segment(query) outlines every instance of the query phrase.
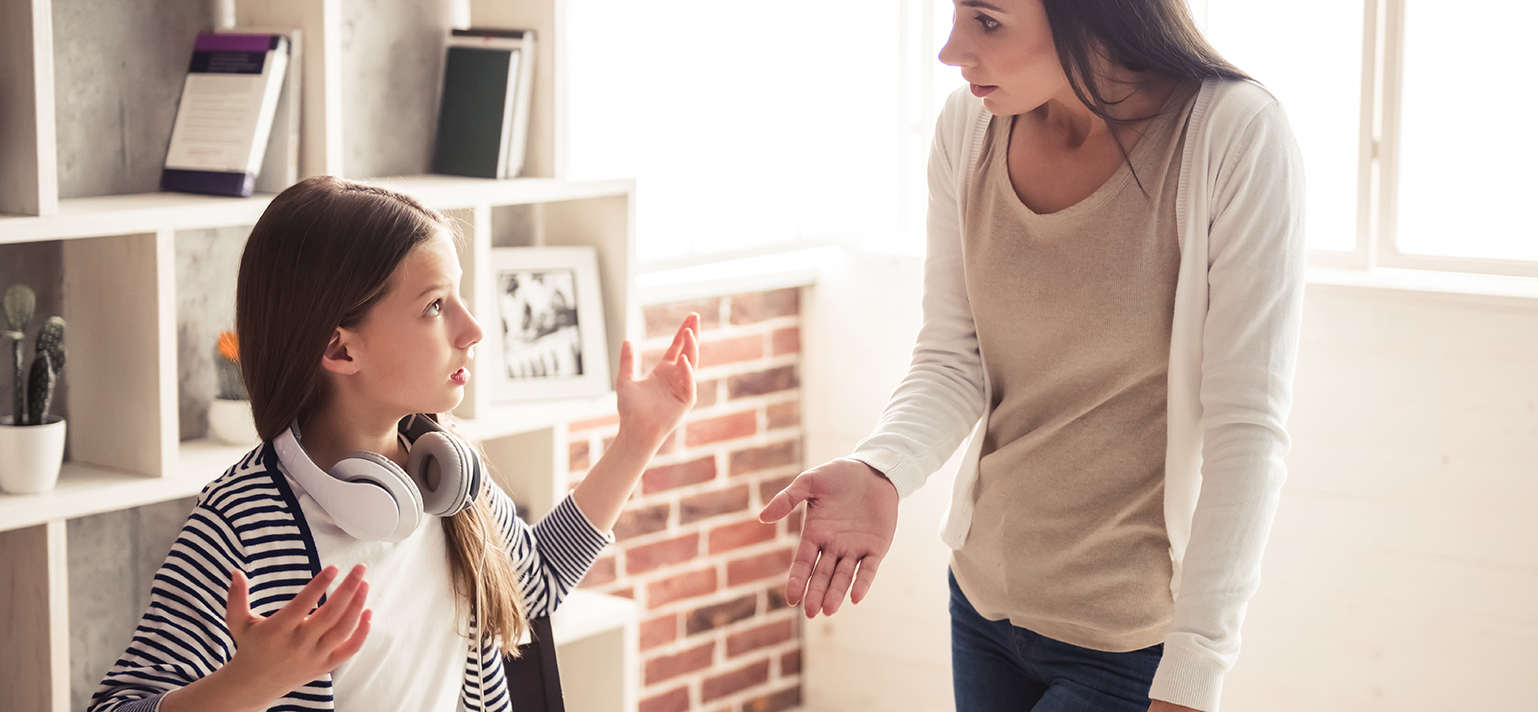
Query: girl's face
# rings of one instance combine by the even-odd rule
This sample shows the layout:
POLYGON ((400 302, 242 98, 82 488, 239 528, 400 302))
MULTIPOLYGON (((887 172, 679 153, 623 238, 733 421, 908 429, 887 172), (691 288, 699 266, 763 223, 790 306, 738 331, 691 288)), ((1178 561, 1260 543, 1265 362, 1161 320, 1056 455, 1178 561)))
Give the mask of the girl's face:
POLYGON ((994 115, 1011 116, 1026 113, 1054 98, 1071 98, 1077 102, 1060 62, 1042 0, 956 0, 952 34, 938 56, 942 63, 959 67, 973 93, 983 99, 984 106, 994 115))
POLYGON ((352 343, 349 349, 357 363, 356 384, 365 400, 400 416, 411 413, 437 413, 450 411, 461 402, 475 343, 481 341, 484 332, 459 297, 461 270, 453 242, 445 232, 441 232, 413 249, 397 267, 391 277, 388 292, 368 313, 350 334, 352 343))

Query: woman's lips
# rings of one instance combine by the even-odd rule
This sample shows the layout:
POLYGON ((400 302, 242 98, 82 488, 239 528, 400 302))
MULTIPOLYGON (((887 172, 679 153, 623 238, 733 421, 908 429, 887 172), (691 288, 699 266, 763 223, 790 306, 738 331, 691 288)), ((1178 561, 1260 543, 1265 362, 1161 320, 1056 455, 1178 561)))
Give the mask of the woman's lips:
POLYGON ((998 86, 992 85, 979 85, 974 83, 970 85, 970 89, 973 94, 978 97, 984 97, 996 90, 998 86))
POLYGON ((469 373, 464 367, 451 374, 451 381, 458 385, 465 385, 469 379, 469 373))

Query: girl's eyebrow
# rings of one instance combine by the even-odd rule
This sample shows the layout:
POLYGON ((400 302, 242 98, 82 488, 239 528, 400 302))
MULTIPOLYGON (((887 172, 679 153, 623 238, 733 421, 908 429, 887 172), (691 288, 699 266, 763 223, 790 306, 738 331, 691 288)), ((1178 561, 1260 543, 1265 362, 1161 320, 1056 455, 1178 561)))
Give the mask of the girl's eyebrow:
POLYGON ((435 291, 448 289, 452 286, 446 282, 439 282, 429 286, 418 295, 417 300, 435 291))

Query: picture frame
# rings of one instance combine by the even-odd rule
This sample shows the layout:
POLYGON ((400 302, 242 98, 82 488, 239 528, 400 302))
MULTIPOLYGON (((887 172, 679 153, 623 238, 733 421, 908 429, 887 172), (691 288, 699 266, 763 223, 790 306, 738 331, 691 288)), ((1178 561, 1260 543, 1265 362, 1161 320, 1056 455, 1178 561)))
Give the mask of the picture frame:
POLYGON ((481 369, 489 385, 491 400, 495 402, 591 397, 606 393, 610 384, 601 286, 595 249, 580 247, 513 247, 492 249, 491 261, 495 319, 485 326, 487 332, 477 356, 486 358, 488 368, 481 369))

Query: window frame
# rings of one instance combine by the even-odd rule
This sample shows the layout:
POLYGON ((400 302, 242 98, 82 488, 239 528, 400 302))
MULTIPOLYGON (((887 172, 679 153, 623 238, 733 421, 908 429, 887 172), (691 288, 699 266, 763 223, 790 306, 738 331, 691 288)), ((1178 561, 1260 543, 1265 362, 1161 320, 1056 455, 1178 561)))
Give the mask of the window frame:
POLYGON ((1347 252, 1309 249, 1308 263, 1326 267, 1350 267, 1368 270, 1384 268, 1526 277, 1538 277, 1538 261, 1420 255, 1401 252, 1397 245, 1398 201, 1403 81, 1406 0, 1363 0, 1364 22, 1361 113, 1360 124, 1357 235, 1354 250, 1347 252))

